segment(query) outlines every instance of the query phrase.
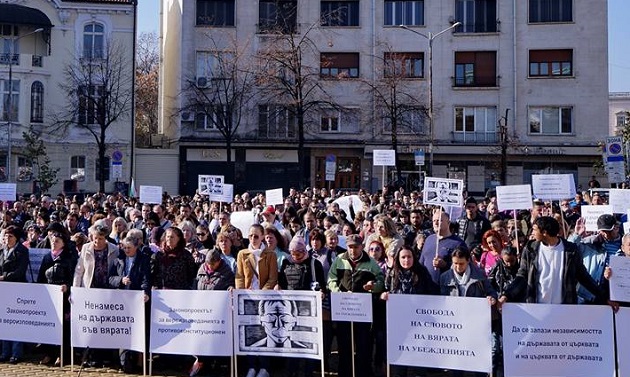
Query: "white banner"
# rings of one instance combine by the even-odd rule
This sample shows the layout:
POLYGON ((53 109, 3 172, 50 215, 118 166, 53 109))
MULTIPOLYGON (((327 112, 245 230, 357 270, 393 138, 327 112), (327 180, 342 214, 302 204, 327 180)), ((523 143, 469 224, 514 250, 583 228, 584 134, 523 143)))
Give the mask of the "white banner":
POLYGON ((151 305, 151 321, 150 352, 157 353, 191 355, 224 356, 232 356, 232 348, 225 345, 232 344, 231 301, 228 291, 192 291, 156 290, 152 292, 151 305))
POLYGON ((463 185, 463 180, 428 177, 425 177, 423 193, 423 205, 434 205, 447 207, 448 206, 462 206, 463 198, 462 199, 463 185))
POLYGON ((62 340, 63 296, 60 286, 56 285, 23 283, 0 282, 0 332, 2 339, 7 340, 60 345, 62 340))
POLYGON ((277 188, 279 189, 266 190, 265 195, 265 202, 267 206, 283 205, 284 201, 283 194, 283 189, 281 188, 277 188))
POLYGON ((140 291, 73 287, 71 293, 72 304, 71 309, 72 313, 71 324, 71 342, 73 347, 84 347, 114 349, 124 349, 144 352, 145 344, 144 292, 140 291))
POLYGON ((249 229, 253 224, 257 223, 255 215, 252 211, 239 211, 237 212, 233 212, 230 216, 230 223, 235 227, 241 230, 241 233, 246 236, 249 229))
POLYGON ((395 166, 395 160, 396 150, 373 150, 373 166, 395 166))
POLYGON ((534 196, 539 199, 548 200, 560 200, 573 198, 576 193, 575 182, 572 174, 546 174, 544 175, 532 175, 532 188, 534 196))
POLYGON ((320 360, 323 356, 323 337, 321 315, 321 293, 310 291, 267 291, 233 290, 233 294, 234 320, 233 318, 235 336, 234 351, 235 355, 259 355, 316 359, 320 360))
POLYGON ((617 349, 618 371, 618 377, 630 376, 630 349, 628 346, 628 334, 630 334, 630 308, 622 307, 615 315, 617 349))
POLYGON ((352 203, 353 209, 355 213, 363 210, 363 203, 358 195, 349 195, 347 196, 343 196, 333 201, 333 203, 337 203, 340 209, 346 213, 348 219, 352 221, 354 220, 349 209, 350 202, 352 203))
POLYGON ((228 184, 224 183, 223 186, 223 194, 210 194, 209 196, 209 200, 211 201, 228 203, 232 203, 234 199, 233 188, 235 187, 231 184, 228 184))
POLYGON ((520 376, 553 377, 561 376, 582 377, 613 377, 615 369, 612 308, 605 306, 528 304, 505 304, 503 308, 503 337, 505 376, 520 376))
POLYGON ((609 205, 585 205, 581 207, 581 215, 585 220, 585 225, 586 231, 590 231, 597 232, 597 221, 599 217, 603 214, 612 214, 612 207, 609 205))
POLYGON ((523 209, 532 209, 532 190, 530 185, 511 185, 507 186, 496 186, 497 202, 499 211, 523 209))
POLYGON ((387 359, 390 364, 397 365, 420 366, 491 373, 492 368, 491 349, 491 308, 486 298, 453 297, 445 296, 402 295, 390 294, 387 303, 387 359))
POLYGON ((630 203, 630 190, 624 189, 610 189, 609 192, 608 203, 612 208, 612 213, 625 213, 630 203))
POLYGON ((8 201, 12 202, 16 200, 17 196, 16 195, 16 187, 17 187, 16 183, 0 183, 0 201, 8 201))
POLYGON ((27 282, 37 282, 38 275, 44 256, 51 253, 50 248, 29 248, 29 255, 30 267, 27 271, 27 282))
POLYGON ((149 186, 141 185, 139 188, 139 199, 141 203, 148 204, 162 204, 162 190, 163 190, 162 186, 149 186))
POLYGON ((614 301, 630 302, 630 258, 623 256, 611 256, 610 259, 609 264, 612 271, 612 275, 609 281, 610 291, 610 299, 614 301))
POLYGON ((366 322, 372 322, 372 294, 368 293, 338 292, 331 292, 331 316, 333 321, 366 322))

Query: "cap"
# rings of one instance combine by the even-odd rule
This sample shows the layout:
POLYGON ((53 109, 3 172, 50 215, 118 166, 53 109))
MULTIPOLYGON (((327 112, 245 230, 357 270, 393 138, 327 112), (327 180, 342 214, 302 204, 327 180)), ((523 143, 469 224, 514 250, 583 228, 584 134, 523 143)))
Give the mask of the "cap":
POLYGON ((597 221, 597 227, 599 231, 612 231, 616 224, 617 226, 617 221, 613 215, 609 214, 602 214, 604 215, 600 215, 597 221))
POLYGON ((275 208, 272 206, 267 206, 263 212, 261 213, 264 214, 275 214, 275 208))
POLYGON ((361 237, 357 234, 352 234, 346 237, 346 245, 349 246, 358 245, 362 244, 363 241, 361 237))
POLYGON ((471 196, 466 199, 465 204, 477 204, 477 200, 473 197, 471 196))
POLYGON ((291 241, 289 245, 289 251, 306 252, 306 246, 303 238, 301 237, 294 237, 291 241))

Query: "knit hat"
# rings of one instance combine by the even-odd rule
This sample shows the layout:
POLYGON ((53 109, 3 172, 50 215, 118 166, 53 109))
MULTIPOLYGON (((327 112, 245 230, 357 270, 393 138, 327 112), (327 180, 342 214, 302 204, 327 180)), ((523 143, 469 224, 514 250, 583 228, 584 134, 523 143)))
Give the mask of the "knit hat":
POLYGON ((302 252, 302 253, 306 252, 306 246, 303 238, 301 237, 294 237, 291 241, 288 248, 291 253, 291 251, 302 252))

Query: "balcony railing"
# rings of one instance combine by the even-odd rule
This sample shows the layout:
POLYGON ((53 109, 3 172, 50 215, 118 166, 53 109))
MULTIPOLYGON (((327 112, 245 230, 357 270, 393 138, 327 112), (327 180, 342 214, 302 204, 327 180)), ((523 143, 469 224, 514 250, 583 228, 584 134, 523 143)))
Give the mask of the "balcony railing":
POLYGON ((472 75, 470 76, 461 76, 452 77, 454 87, 499 87, 499 78, 496 76, 488 76, 472 75))
POLYGON ((499 133, 495 131, 493 132, 453 132, 453 143, 482 143, 486 144, 497 143, 499 140, 499 133))
POLYGON ((20 61, 19 54, 15 54, 4 53, 0 54, 0 64, 3 65, 19 65, 20 61))

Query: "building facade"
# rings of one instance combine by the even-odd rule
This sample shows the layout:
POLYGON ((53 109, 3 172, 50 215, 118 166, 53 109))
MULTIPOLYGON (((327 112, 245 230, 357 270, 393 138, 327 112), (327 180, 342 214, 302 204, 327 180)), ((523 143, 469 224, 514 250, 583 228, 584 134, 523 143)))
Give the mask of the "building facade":
POLYGON ((47 191, 53 195, 60 192, 73 193, 99 191, 99 155, 95 135, 104 143, 104 163, 105 191, 115 191, 117 181, 128 182, 130 174, 134 66, 135 12, 135 0, 2 0, 0 4, 0 86, 2 98, 0 105, 0 179, 6 182, 17 182, 17 193, 30 193, 38 190, 38 167, 29 157, 22 133, 32 131, 46 146, 51 168, 59 170, 57 174, 58 183, 47 191))
POLYGON ((164 0, 161 12, 160 132, 164 135, 164 145, 180 150, 180 193, 194 193, 198 174, 222 174, 240 190, 267 189, 301 184, 355 190, 361 188, 375 190, 392 180, 414 190, 430 165, 433 176, 464 179, 470 193, 481 193, 504 179, 507 184, 530 183, 532 174, 571 173, 582 187, 593 176, 593 160, 601 158, 596 145, 608 131, 607 9, 600 4, 570 0, 484 1, 362 0, 329 1, 279 0, 164 0), (374 150, 396 149, 401 180, 391 175, 392 167, 374 166, 374 150), (414 156, 424 150, 424 165, 416 165, 414 156))

